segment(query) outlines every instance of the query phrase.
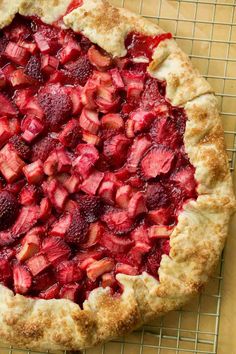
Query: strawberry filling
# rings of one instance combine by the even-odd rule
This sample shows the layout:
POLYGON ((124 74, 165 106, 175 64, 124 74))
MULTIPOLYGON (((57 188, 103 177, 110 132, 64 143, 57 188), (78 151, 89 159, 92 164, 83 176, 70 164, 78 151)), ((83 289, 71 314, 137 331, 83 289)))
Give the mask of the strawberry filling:
MULTIPOLYGON (((162 40, 171 38, 170 33, 152 37, 130 32, 126 39, 127 55, 123 58, 112 58, 82 35, 44 24, 36 18, 25 18, 17 16, 11 25, 1 31, 0 40, 0 268, 0 282, 17 293, 42 299, 63 298, 82 304, 92 290, 100 286, 111 288, 112 293, 121 293, 122 289, 115 274, 139 275, 144 271, 157 278, 162 255, 170 253, 169 238, 184 204, 188 201, 197 197, 194 169, 185 153, 183 137, 186 123, 186 115, 182 108, 174 107, 165 99, 165 84, 149 76, 146 69, 150 62, 153 51, 162 40)), ((81 0, 73 2, 68 12, 81 4, 81 0)))

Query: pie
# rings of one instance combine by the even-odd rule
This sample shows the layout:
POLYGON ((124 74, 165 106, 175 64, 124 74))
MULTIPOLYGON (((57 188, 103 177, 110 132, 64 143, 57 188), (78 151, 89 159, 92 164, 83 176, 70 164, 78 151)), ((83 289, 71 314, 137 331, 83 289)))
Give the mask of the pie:
POLYGON ((92 346, 128 332, 148 321, 182 305, 203 287, 216 265, 224 244, 230 215, 235 207, 232 185, 225 149, 222 126, 218 113, 216 99, 209 84, 201 76, 175 42, 170 33, 166 33, 155 24, 125 10, 114 8, 106 0, 36 0, 2 0, 0 4, 0 275, 0 338, 7 343, 20 347, 57 350, 62 349, 77 350, 92 346))

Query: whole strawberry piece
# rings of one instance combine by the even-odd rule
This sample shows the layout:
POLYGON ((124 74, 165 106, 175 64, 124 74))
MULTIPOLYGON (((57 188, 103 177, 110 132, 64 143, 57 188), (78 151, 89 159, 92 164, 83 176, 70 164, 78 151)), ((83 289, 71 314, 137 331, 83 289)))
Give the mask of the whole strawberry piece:
POLYGON ((101 198, 97 196, 87 195, 81 195, 77 194, 76 196, 75 194, 76 201, 78 202, 80 210, 84 217, 87 222, 90 223, 94 222, 98 219, 102 212, 102 203, 101 198))
POLYGON ((16 150, 17 154, 25 160, 27 160, 29 159, 31 154, 29 146, 28 146, 22 138, 18 135, 13 135, 9 140, 9 144, 16 150))
POLYGON ((36 56, 31 56, 31 57, 28 62, 24 70, 24 73, 34 79, 38 81, 42 81, 43 77, 42 78, 41 65, 40 59, 36 56))
POLYGON ((54 131, 58 131, 63 123, 64 124, 69 117, 72 109, 72 103, 70 97, 59 90, 54 92, 50 92, 39 93, 38 98, 39 103, 43 110, 44 111, 46 124, 48 125, 49 130, 54 131))
POLYGON ((32 160, 35 161, 39 159, 44 162, 52 151, 53 150, 55 149, 59 142, 55 139, 49 135, 45 137, 36 142, 32 148, 32 160))
POLYGON ((88 228, 88 225, 84 217, 80 211, 79 209, 76 209, 73 214, 71 223, 67 231, 65 238, 65 240, 69 243, 79 244, 83 242, 85 238, 86 233, 88 228))
POLYGON ((19 211, 19 206, 18 202, 16 198, 12 193, 5 191, 1 191, 0 194, 0 229, 1 231, 11 226, 15 220, 19 211))
POLYGON ((74 83, 76 83, 82 86, 84 86, 89 78, 92 74, 93 72, 93 68, 88 59, 86 56, 81 56, 81 57, 76 60, 77 61, 71 62, 69 63, 65 66, 67 70, 67 74, 70 78, 74 80, 74 83))

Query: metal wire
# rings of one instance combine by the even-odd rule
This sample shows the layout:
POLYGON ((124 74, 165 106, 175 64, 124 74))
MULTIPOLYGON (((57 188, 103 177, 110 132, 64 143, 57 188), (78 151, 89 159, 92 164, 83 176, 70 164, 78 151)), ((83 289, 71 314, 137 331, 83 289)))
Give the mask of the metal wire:
MULTIPOLYGON (((116 5, 129 8, 158 23, 167 30, 171 31, 181 46, 189 55, 205 77, 211 82, 218 96, 220 110, 225 128, 225 135, 231 172, 235 171, 236 147, 236 86, 232 86, 236 84, 236 0, 230 0, 226 2, 186 0, 109 0, 116 5), (221 54, 215 55, 216 45, 225 47, 221 54), (219 18, 219 13, 224 10, 228 16, 224 19, 219 18), (203 46, 204 50, 200 51, 194 48, 203 46), (216 33, 216 29, 220 33, 220 37, 216 33), (205 49, 204 45, 208 45, 208 49, 205 49)), ((218 332, 219 328, 224 260, 222 256, 217 272, 203 293, 179 311, 175 311, 151 324, 146 325, 141 329, 132 334, 104 345, 100 347, 83 351, 83 354, 167 354, 191 353, 198 354, 202 353, 213 354, 217 353, 218 332)), ((25 351, 15 348, 0 346, 0 354, 26 354, 40 353, 33 351, 25 351)), ((60 353, 69 354, 65 352, 60 353)))

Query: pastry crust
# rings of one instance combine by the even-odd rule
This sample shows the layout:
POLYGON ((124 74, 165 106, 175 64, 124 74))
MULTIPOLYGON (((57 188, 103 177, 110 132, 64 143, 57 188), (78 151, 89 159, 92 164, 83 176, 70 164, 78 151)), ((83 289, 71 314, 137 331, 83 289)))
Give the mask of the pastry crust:
MULTIPOLYGON (((99 288, 91 292, 89 298, 84 304, 83 310, 76 304, 68 300, 51 300, 31 299, 12 292, 4 286, 0 286, 0 336, 1 340, 19 347, 35 348, 43 350, 49 349, 53 350, 62 349, 76 350, 88 347, 126 333, 150 320, 182 305, 202 288, 216 266, 225 241, 230 215, 235 208, 232 184, 225 149, 222 125, 217 109, 217 102, 210 86, 193 67, 189 59, 178 47, 174 40, 165 40, 158 46, 149 69, 151 75, 167 82, 167 97, 173 105, 184 106, 188 119, 184 138, 186 150, 192 163, 196 169, 195 177, 198 183, 198 200, 187 203, 179 216, 178 223, 170 238, 171 250, 169 256, 163 255, 159 272, 159 282, 146 273, 138 276, 117 275, 117 279, 124 285, 124 293, 119 297, 111 297, 108 289, 99 288)), ((76 31, 80 31, 92 41, 114 56, 125 56, 124 38, 131 30, 154 35, 164 31, 158 26, 123 9, 116 9, 104 0, 85 0, 83 5, 63 18, 65 25, 76 31)), ((12 1, 2 0, 0 4, 0 28, 10 23, 17 12, 26 15, 38 14, 47 23, 53 23, 66 12, 70 0, 16 0, 12 1)))

